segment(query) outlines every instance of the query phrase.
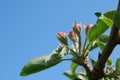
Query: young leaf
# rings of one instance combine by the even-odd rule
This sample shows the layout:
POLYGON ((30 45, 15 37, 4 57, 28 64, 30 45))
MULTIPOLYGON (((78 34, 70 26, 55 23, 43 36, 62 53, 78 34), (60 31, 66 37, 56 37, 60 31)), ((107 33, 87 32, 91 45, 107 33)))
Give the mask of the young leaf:
POLYGON ((96 42, 101 51, 103 51, 103 50, 105 47, 104 43, 100 41, 98 41, 96 42))
POLYGON ((76 63, 72 63, 71 66, 71 72, 74 73, 75 73, 75 71, 78 66, 76 63))
POLYGON ((70 80, 74 80, 76 77, 77 79, 77 77, 76 73, 74 73, 66 71, 67 72, 62 73, 70 79, 70 80))
POLYGON ((103 43, 104 45, 108 40, 109 36, 107 35, 100 35, 97 40, 94 41, 89 50, 91 51, 92 50, 98 47, 97 41, 98 42, 99 41, 103 43))
POLYGON ((63 47, 61 51, 58 51, 59 55, 62 57, 64 57, 66 54, 67 56, 67 54, 69 50, 70 49, 66 46, 64 47, 63 47))
POLYGON ((116 71, 119 72, 120 72, 120 57, 119 57, 116 62, 116 71))
POLYGON ((20 74, 22 76, 26 76, 34 73, 39 72, 43 70, 47 69, 61 62, 62 61, 62 57, 64 56, 60 55, 64 53, 65 55, 66 51, 65 53, 65 48, 60 49, 62 48, 57 48, 59 49, 55 49, 51 54, 44 56, 39 57, 32 60, 25 65, 22 70, 20 74))
POLYGON ((88 80, 88 76, 87 78, 86 74, 82 73, 74 73, 70 72, 66 71, 68 72, 64 72, 65 77, 66 76, 71 80, 88 80))
POLYGON ((112 27, 113 22, 108 18, 104 16, 103 16, 99 17, 99 18, 94 26, 89 30, 87 38, 88 38, 89 42, 91 42, 95 40, 102 34, 110 27, 112 27))
POLYGON ((83 71, 82 71, 78 73, 79 75, 83 76, 83 79, 81 80, 88 80, 88 78, 87 74, 83 71))

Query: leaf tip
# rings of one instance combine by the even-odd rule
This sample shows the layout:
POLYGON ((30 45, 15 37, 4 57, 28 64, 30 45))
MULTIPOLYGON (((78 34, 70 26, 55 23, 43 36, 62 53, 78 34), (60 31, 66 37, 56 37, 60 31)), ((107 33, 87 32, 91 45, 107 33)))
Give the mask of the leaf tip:
POLYGON ((103 13, 97 12, 94 14, 98 17, 100 17, 102 14, 103 13))
POLYGON ((28 74, 23 71, 21 71, 20 74, 20 76, 27 76, 28 74))

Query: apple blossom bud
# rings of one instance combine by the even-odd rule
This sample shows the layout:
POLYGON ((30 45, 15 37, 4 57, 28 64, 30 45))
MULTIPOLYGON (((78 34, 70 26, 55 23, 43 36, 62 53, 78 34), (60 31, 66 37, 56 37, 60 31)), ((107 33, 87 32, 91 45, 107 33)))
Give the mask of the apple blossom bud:
POLYGON ((58 32, 60 33, 56 33, 58 34, 56 35, 58 40, 63 44, 66 45, 68 45, 67 40, 67 36, 65 32, 58 32))
POLYGON ((74 42, 78 41, 77 40, 77 33, 76 35, 75 31, 71 30, 68 35, 70 39, 74 42))
POLYGON ((85 33, 87 34, 90 29, 91 29, 93 25, 89 23, 86 27, 85 25, 85 33))
POLYGON ((74 26, 73 24, 73 29, 79 37, 81 30, 81 24, 79 24, 75 22, 74 26))

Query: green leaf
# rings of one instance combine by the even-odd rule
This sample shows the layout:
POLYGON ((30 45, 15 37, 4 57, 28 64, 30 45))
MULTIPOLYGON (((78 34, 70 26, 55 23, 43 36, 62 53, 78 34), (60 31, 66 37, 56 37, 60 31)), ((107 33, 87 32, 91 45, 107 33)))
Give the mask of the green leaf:
POLYGON ((58 51, 59 55, 62 57, 63 57, 68 54, 69 49, 70 48, 66 46, 64 47, 60 47, 63 49, 61 50, 58 48, 60 51, 58 51))
POLYGON ((72 72, 67 71, 63 73, 65 74, 64 75, 68 77, 70 80, 74 80, 76 77, 77 79, 77 77, 76 73, 72 73, 72 72))
POLYGON ((93 43, 90 47, 89 51, 91 51, 98 47, 99 46, 95 43, 93 43))
POLYGON ((99 18, 100 20, 104 22, 107 26, 111 28, 113 24, 113 21, 112 20, 108 18, 103 15, 100 17, 99 18))
POLYGON ((120 12, 119 12, 115 10, 111 10, 111 11, 106 12, 104 15, 108 18, 112 20, 119 29, 120 29, 120 12))
POLYGON ((102 15, 100 12, 96 12, 95 14, 98 18, 99 17, 102 15))
POLYGON ((63 75, 67 76, 70 80, 88 80, 88 76, 87 78, 86 74, 82 73, 74 73, 67 71, 63 73, 65 74, 63 75))
POLYGON ((114 22, 116 26, 120 29, 120 12, 116 12, 114 19, 114 22))
POLYGON ((114 22, 114 18, 116 13, 116 10, 111 10, 109 11, 105 13, 104 12, 104 16, 105 16, 110 19, 114 22))
POLYGON ((103 35, 105 34, 101 35, 98 37, 98 40, 104 43, 106 43, 108 41, 109 37, 108 35, 103 35))
POLYGON ((97 41, 96 43, 100 49, 102 52, 105 47, 104 43, 100 41, 97 41))
POLYGON ((89 30, 87 38, 88 38, 89 42, 91 42, 95 40, 102 34, 110 27, 112 27, 113 22, 111 22, 113 21, 108 18, 102 15, 100 18, 99 16, 99 18, 94 26, 89 30))
POLYGON ((90 58, 91 64, 92 62, 92 67, 94 67, 96 63, 96 61, 90 58))
POLYGON ((82 80, 88 80, 88 76, 87 76, 86 72, 82 71, 77 74, 83 76, 82 80))
POLYGON ((111 66, 112 64, 112 59, 110 58, 108 58, 107 63, 107 65, 111 66))
POLYGON ((45 56, 41 56, 32 60, 25 65, 22 70, 20 74, 22 76, 26 76, 34 73, 39 72, 43 70, 47 69, 61 62, 62 60, 63 54, 67 53, 66 52, 65 48, 66 49, 67 49, 65 46, 64 48, 60 49, 62 48, 55 49, 51 54, 45 56))
POLYGON ((71 66, 71 71, 73 74, 78 66, 76 63, 72 63, 71 66))
POLYGON ((97 40, 94 41, 91 45, 90 50, 89 48, 90 51, 98 47, 97 41, 98 42, 99 41, 103 43, 104 45, 108 40, 109 36, 107 35, 100 35, 97 40))
POLYGON ((119 57, 116 62, 116 71, 119 72, 120 72, 120 57, 119 57))

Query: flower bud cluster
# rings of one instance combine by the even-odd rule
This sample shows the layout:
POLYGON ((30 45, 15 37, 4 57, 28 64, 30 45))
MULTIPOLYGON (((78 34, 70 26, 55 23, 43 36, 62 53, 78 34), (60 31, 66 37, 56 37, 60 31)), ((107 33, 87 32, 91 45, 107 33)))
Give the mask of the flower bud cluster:
MULTIPOLYGON (((89 42, 87 40, 87 36, 89 31, 92 27, 94 25, 90 24, 86 25, 85 27, 85 31, 86 37, 84 41, 81 40, 81 33, 82 25, 75 22, 72 28, 72 29, 68 34, 68 36, 73 43, 72 45, 72 49, 71 47, 69 52, 74 56, 76 60, 73 59, 73 63, 74 62, 80 65, 87 64, 88 64, 88 60, 89 48, 89 42)), ((56 34, 57 38, 58 39, 60 43, 60 47, 62 47, 62 48, 66 46, 68 46, 67 34, 64 32, 60 32, 56 34)))
MULTIPOLYGON (((80 42, 79 38, 80 40, 81 34, 80 36, 82 25, 75 22, 73 26, 71 31, 69 32, 68 36, 70 39, 71 40, 75 43, 77 42, 80 43, 79 40, 80 42)), ((60 42, 61 44, 59 45, 65 46, 66 45, 67 47, 68 43, 67 38, 67 34, 64 32, 60 32, 56 34, 57 38, 60 42)), ((87 34, 90 29, 91 29, 92 25, 93 24, 89 24, 85 26, 85 33, 87 34)))

